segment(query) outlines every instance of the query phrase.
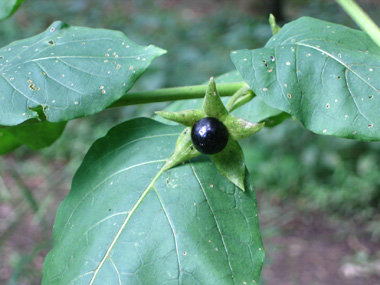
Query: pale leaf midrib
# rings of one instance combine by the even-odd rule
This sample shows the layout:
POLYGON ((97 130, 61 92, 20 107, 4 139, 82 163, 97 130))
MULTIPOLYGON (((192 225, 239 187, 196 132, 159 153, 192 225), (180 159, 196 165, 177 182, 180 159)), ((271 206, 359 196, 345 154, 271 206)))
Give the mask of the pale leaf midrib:
POLYGON ((162 166, 160 170, 152 180, 150 183, 142 193, 132 208, 129 215, 126 218, 112 242, 108 248, 103 258, 96 269, 95 268, 94 274, 89 284, 92 285, 94 282, 98 273, 109 256, 118 239, 129 221, 131 217, 146 196, 153 187, 154 184, 164 171, 162 166))

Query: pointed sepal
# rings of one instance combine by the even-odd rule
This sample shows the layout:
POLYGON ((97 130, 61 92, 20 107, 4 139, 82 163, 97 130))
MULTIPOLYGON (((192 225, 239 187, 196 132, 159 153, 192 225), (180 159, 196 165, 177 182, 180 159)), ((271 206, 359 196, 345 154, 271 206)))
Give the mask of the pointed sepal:
POLYGON ((195 123, 204 117, 204 114, 202 110, 199 110, 193 109, 191 110, 186 110, 178 112, 162 111, 156 111, 155 113, 165 119, 173 121, 189 127, 193 126, 195 123))
POLYGON ((216 118, 225 125, 228 131, 228 142, 225 148, 220 152, 215 154, 211 154, 210 157, 216 167, 220 172, 224 176, 243 191, 245 191, 244 182, 246 174, 246 169, 243 152, 237 140, 245 138, 263 129, 264 123, 259 124, 255 124, 229 114, 229 111, 233 110, 252 99, 255 95, 246 85, 237 91, 231 99, 226 109, 217 91, 215 81, 211 78, 208 85, 203 103, 203 110, 187 110, 179 112, 158 111, 157 114, 166 119, 185 125, 186 129, 179 135, 174 153, 169 159, 164 166, 165 171, 175 166, 198 156, 201 154, 195 147, 191 139, 191 131, 194 124, 203 118, 208 117, 216 118))
POLYGON ((225 121, 223 122, 227 128, 230 134, 234 140, 238 140, 246 138, 256 133, 262 129, 266 123, 262 122, 264 123, 255 124, 243 119, 232 115, 228 115, 225 121))
POLYGON ((243 191, 245 191, 244 181, 245 179, 245 173, 246 169, 243 152, 238 142, 231 138, 230 138, 226 147, 223 151, 217 154, 209 155, 213 163, 222 175, 224 176, 243 191))
POLYGON ((173 154, 169 159, 164 166, 164 170, 167 170, 179 164, 189 160, 196 157, 200 155, 201 153, 196 150, 192 143, 191 136, 191 127, 187 127, 179 136, 176 143, 176 147, 174 152, 173 154))
POLYGON ((213 77, 211 77, 209 83, 209 84, 206 90, 205 98, 203 104, 203 111, 205 116, 208 117, 213 117, 218 119, 222 122, 228 114, 228 112, 220 98, 220 97, 217 91, 215 82, 213 77))

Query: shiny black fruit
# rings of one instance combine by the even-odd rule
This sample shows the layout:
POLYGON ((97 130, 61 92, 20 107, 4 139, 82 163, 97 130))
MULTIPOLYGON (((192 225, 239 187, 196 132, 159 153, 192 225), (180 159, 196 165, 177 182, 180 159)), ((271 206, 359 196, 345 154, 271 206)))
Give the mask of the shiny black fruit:
POLYGON ((223 123, 217 119, 212 117, 203 118, 194 124, 191 131, 191 137, 193 144, 198 151, 204 154, 214 154, 218 153, 224 149, 227 144, 229 135, 227 129, 223 123))

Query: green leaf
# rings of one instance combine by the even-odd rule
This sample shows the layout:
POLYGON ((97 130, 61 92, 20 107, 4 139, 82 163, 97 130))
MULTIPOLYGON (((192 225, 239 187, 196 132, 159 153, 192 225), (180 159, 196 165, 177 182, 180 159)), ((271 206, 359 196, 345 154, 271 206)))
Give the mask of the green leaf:
POLYGON ((0 129, 0 155, 2 155, 12 151, 17 148, 21 146, 22 144, 13 134, 3 130, 4 129, 0 129))
POLYGON ((253 190, 247 179, 245 194, 222 176, 205 156, 162 173, 162 167, 173 151, 176 140, 183 127, 168 126, 149 119, 140 118, 126 122, 113 128, 106 136, 93 144, 74 178, 71 191, 59 208, 53 232, 54 247, 47 256, 44 266, 43 284, 238 284, 258 282, 264 256, 264 252, 258 227, 257 204, 253 190))
POLYGON ((48 146, 52 144, 55 140, 59 138, 65 128, 66 122, 52 123, 46 121, 41 123, 32 123, 24 124, 12 127, 0 128, 0 154, 4 154, 9 152, 24 144, 33 149, 40 149, 48 146))
POLYGON ((14 13, 16 12, 19 7, 24 1, 25 0, 0 0, 0 20, 3 20, 9 17, 14 13))
POLYGON ((275 16, 272 14, 270 14, 269 18, 269 22, 272 32, 273 35, 276 35, 281 29, 281 28, 276 22, 275 16))
POLYGON ((131 42, 123 33, 116 31, 78 27, 73 27, 61 22, 54 22, 45 32, 30 38, 14 42, 0 49, 0 125, 16 125, 32 118, 37 118, 53 122, 67 121, 76 118, 91 115, 104 109, 124 95, 147 68, 155 58, 163 54, 164 50, 151 46, 144 47, 131 42))
POLYGON ((365 33, 336 24, 305 17, 284 26, 279 33, 271 38, 264 49, 250 50, 241 50, 232 53, 232 60, 244 79, 256 94, 268 105, 286 112, 298 119, 308 129, 318 134, 331 135, 347 138, 372 141, 380 140, 380 117, 378 113, 380 106, 380 67, 378 63, 380 59, 380 50, 365 33))

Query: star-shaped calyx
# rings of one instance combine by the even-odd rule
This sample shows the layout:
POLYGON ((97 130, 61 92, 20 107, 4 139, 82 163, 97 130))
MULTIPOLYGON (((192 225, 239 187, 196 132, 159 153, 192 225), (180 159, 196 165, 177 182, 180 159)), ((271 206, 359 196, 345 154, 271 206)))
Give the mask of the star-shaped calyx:
MULTIPOLYGON (((265 123, 255 124, 238 117, 231 115, 225 107, 218 94, 215 82, 212 77, 207 88, 202 108, 204 110, 198 110, 194 109, 177 112, 161 111, 156 112, 159 116, 186 126, 183 132, 179 135, 173 155, 169 158, 164 167, 165 171, 179 164, 196 157, 204 153, 209 155, 213 163, 222 175, 229 179, 233 183, 245 192, 244 181, 246 173, 246 169, 243 152, 237 140, 246 138, 262 129, 265 123), (217 153, 214 152, 215 148, 219 148, 217 153)), ((230 110, 235 108, 231 106, 230 110)))

